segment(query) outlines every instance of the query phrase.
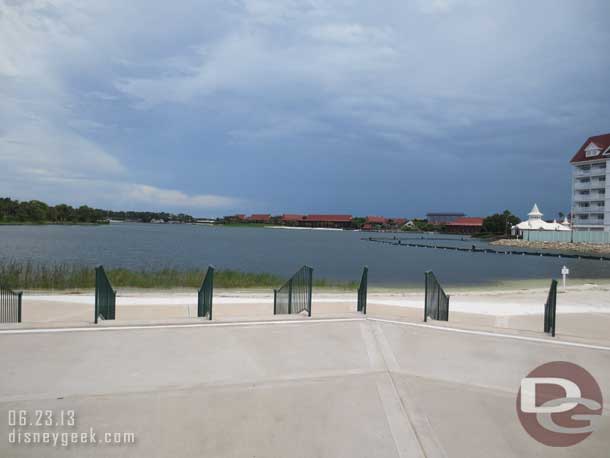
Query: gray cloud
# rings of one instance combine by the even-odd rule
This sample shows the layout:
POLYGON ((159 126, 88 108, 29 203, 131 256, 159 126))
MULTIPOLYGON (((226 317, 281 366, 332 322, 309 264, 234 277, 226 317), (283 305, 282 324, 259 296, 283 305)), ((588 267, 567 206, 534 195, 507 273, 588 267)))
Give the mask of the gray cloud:
MULTIPOLYGON (((26 2, 0 2, 0 155, 0 160, 21 171, 28 162, 71 180, 82 171, 72 169, 77 155, 86 150, 85 161, 119 165, 111 174, 119 192, 148 203, 238 209, 253 201, 281 210, 315 209, 318 201, 332 202, 332 210, 375 211, 375 204, 393 199, 396 193, 413 193, 420 189, 421 172, 432 166, 438 182, 465 187, 449 196, 425 194, 420 203, 402 202, 393 212, 420 212, 439 203, 477 213, 508 206, 529 207, 534 200, 557 211, 569 206, 567 161, 586 136, 609 131, 610 95, 606 79, 609 71, 610 31, 604 21, 610 11, 608 2, 489 2, 481 0, 391 0, 380 3, 342 0, 272 0, 156 2, 33 0, 26 2), (279 165, 285 169, 308 169, 304 176, 334 174, 336 182, 345 182, 340 191, 330 178, 305 198, 288 187, 279 194, 273 184, 279 165), (381 158, 388 162, 387 168, 378 162, 366 168, 367 180, 376 183, 368 203, 354 198, 362 171, 356 164, 381 158), (554 192, 539 189, 540 173, 557 184, 554 192), (519 192, 506 193, 499 187, 519 181, 519 192), (165 201, 154 189, 167 190, 173 198, 165 201), (480 187, 488 189, 489 199, 476 193, 480 187), (16 139, 26 140, 16 154, 16 139)), ((42 174, 26 175, 43 190, 42 174)), ((291 179, 297 188, 307 182, 297 174, 291 179)), ((50 191, 59 195, 64 182, 50 191)), ((91 194, 93 204, 102 197, 91 194)))

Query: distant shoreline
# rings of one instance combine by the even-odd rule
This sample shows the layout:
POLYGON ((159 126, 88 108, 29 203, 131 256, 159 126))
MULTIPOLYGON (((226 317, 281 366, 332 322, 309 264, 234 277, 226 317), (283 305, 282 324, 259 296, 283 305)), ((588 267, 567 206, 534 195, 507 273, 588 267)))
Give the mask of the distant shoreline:
POLYGON ((108 222, 55 222, 51 221, 31 222, 8 222, 0 221, 0 226, 101 226, 111 224, 108 222))
MULTIPOLYGON (((282 226, 268 225, 263 227, 270 229, 278 229, 301 230, 307 230, 336 231, 334 232, 339 231, 341 232, 346 231, 351 231, 340 228, 322 228, 324 227, 317 228, 311 227, 289 226, 282 226)), ((355 230, 350 230, 353 231, 355 230)))

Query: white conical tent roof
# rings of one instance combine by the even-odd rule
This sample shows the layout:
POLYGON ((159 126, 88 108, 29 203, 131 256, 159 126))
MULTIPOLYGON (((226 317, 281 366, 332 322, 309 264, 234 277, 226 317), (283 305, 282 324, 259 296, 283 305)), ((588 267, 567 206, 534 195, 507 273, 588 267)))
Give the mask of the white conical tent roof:
POLYGON ((529 214, 528 215, 529 218, 530 216, 530 219, 535 219, 533 218, 539 219, 537 218, 542 218, 543 214, 544 213, 541 213, 536 203, 533 207, 529 214))
POLYGON ((546 223, 542 218, 543 214, 535 203, 533 207, 528 215, 529 219, 526 221, 524 221, 513 227, 520 230, 538 230, 561 231, 570 230, 569 226, 564 225, 559 223, 555 220, 551 223, 546 223))

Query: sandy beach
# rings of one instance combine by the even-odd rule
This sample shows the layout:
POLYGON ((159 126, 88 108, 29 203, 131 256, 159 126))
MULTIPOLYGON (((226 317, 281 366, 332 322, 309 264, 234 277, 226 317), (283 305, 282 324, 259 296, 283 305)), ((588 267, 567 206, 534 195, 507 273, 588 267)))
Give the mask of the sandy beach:
MULTIPOLYGON (((445 290, 451 297, 451 310, 455 312, 505 316, 520 315, 543 315, 543 307, 549 288, 529 288, 517 289, 456 289, 454 293, 449 287, 445 290)), ((562 313, 610 313, 610 284, 589 283, 584 285, 570 286, 563 290, 560 284, 558 290, 558 310, 562 313)), ((122 289, 117 292, 117 306, 132 307, 161 306, 184 308, 184 310, 196 313, 197 298, 196 291, 187 289, 165 290, 122 289)), ((423 309, 424 296, 423 292, 403 291, 396 289, 370 289, 368 295, 368 305, 374 305, 423 309)), ((273 303, 273 292, 266 290, 248 290, 216 289, 214 293, 214 304, 219 306, 224 305, 242 305, 255 304, 272 307, 273 303)), ((25 300, 32 303, 64 304, 88 306, 94 303, 93 292, 58 293, 38 292, 32 291, 24 293, 25 300)), ((313 292, 313 304, 332 311, 333 306, 342 305, 349 311, 349 304, 356 305, 356 293, 352 291, 342 291, 319 289, 313 292)))
MULTIPOLYGON (((541 332, 544 307, 548 292, 548 286, 518 283, 490 288, 445 288, 450 297, 450 320, 447 325, 464 327, 541 332)), ((565 290, 559 285, 557 301, 558 333, 567 336, 599 339, 610 342, 610 283, 591 283, 568 285, 565 290)), ((116 302, 117 308, 115 323, 172 322, 197 319, 197 295, 195 289, 158 290, 118 289, 116 302)), ((23 322, 34 326, 57 325, 79 325, 91 323, 93 316, 94 296, 92 291, 66 293, 30 292, 24 292, 23 322)), ((275 319, 273 312, 273 291, 259 289, 245 290, 215 289, 214 294, 214 320, 275 319)), ((423 290, 379 289, 371 288, 368 294, 368 315, 412 321, 423 321, 424 295, 423 290)), ((356 314, 356 291, 314 289, 312 304, 312 317, 342 316, 356 314)))

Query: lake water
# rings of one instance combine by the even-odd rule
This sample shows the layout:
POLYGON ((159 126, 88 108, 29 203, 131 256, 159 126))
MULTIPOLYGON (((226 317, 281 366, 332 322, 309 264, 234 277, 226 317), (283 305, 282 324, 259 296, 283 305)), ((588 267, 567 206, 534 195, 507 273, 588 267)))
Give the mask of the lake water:
MULTIPOLYGON (((190 225, 118 224, 98 226, 0 226, 0 258, 43 263, 74 263, 95 266, 159 269, 165 267, 204 269, 210 263, 221 269, 234 269, 246 272, 269 272, 287 277, 305 263, 312 266, 316 277, 342 281, 359 280, 363 265, 368 265, 370 284, 382 286, 392 286, 422 283, 424 270, 433 270, 442 283, 470 285, 509 280, 558 278, 563 264, 571 269, 571 278, 610 278, 610 262, 550 258, 546 257, 514 256, 468 253, 421 248, 397 247, 363 241, 363 237, 385 235, 346 231, 294 230, 263 228, 231 227, 217 227, 190 225)), ((486 247, 485 242, 455 237, 454 241, 428 242, 432 244, 486 247)), ((418 235, 400 234, 399 237, 422 237, 418 235)), ((448 236, 425 235, 431 238, 448 236)))

